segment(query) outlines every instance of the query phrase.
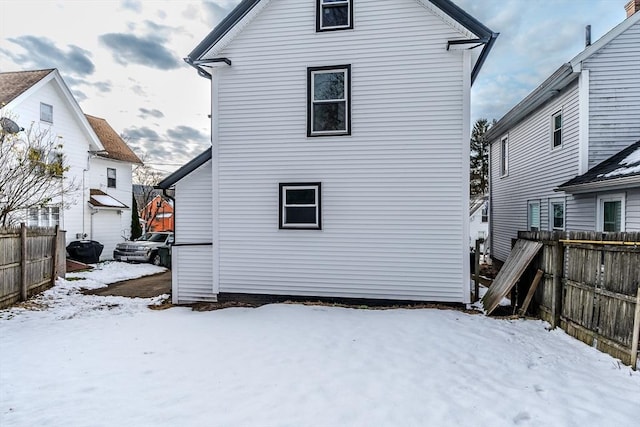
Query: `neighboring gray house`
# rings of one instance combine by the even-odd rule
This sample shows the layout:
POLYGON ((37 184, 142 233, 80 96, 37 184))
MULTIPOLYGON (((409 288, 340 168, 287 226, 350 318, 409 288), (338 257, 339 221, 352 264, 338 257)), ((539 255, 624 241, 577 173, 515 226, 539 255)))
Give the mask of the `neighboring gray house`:
POLYGON ((243 0, 185 60, 211 81, 212 117, 212 148, 159 184, 163 188, 175 187, 175 245, 173 249, 173 300, 179 302, 214 300, 221 294, 256 294, 462 302, 470 300, 468 255, 470 87, 497 35, 448 0, 343 1, 315 0, 243 0))
POLYGON ((501 262, 507 259, 513 239, 519 230, 565 230, 640 231, 640 178, 629 157, 619 153, 640 140, 640 13, 635 13, 640 7, 640 0, 633 0, 627 4, 628 18, 560 68, 494 125, 486 135, 490 142, 490 244, 492 256, 501 262), (611 172, 606 165, 618 164, 618 175, 600 176, 611 172))

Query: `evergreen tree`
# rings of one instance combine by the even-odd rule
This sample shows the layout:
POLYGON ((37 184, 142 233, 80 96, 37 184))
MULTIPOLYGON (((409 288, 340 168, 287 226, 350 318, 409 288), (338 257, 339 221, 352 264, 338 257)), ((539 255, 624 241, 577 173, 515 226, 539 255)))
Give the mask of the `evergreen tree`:
POLYGON ((470 153, 470 196, 485 195, 488 191, 489 178, 488 174, 489 168, 489 141, 486 140, 485 135, 491 125, 496 122, 489 123, 487 119, 481 118, 476 121, 473 128, 471 136, 470 153))
POLYGON ((139 220, 139 216, 137 204, 135 196, 132 196, 132 207, 131 214, 132 212, 131 231, 131 237, 130 235, 131 240, 135 240, 142 235, 142 230, 141 225, 139 220))

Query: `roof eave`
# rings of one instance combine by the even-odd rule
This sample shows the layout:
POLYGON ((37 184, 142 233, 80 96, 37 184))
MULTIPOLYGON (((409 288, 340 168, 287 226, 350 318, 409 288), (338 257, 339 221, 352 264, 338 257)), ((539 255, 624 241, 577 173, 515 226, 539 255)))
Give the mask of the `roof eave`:
POLYGON ((573 68, 569 63, 565 63, 539 86, 508 112, 493 126, 488 131, 486 135, 487 140, 492 142, 498 139, 509 129, 520 122, 532 112, 538 108, 565 88, 577 78, 580 73, 574 73, 573 68))
POLYGON ((631 175, 633 176, 628 176, 584 183, 571 185, 562 185, 556 188, 555 191, 561 191, 572 194, 587 193, 609 190, 617 190, 631 188, 640 187, 640 175, 631 175))
POLYGON ((166 190, 173 186, 179 181, 200 167, 212 158, 212 150, 210 148, 205 151, 174 172, 158 183, 154 188, 166 190))

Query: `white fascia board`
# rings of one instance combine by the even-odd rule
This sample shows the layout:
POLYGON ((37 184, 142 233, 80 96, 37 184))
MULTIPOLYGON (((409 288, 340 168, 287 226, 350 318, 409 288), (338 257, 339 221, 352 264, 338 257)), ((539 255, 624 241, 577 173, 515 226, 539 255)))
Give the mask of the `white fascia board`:
POLYGON ((604 191, 629 189, 630 188, 640 187, 640 175, 635 175, 633 176, 620 178, 586 183, 563 187, 556 188, 554 191, 563 192, 572 194, 589 193, 604 191))
POLYGON ((587 59, 632 26, 640 21, 640 13, 636 13, 623 21, 591 45, 589 46, 576 56, 569 62, 573 68, 574 71, 580 71, 582 62, 587 59))
POLYGON ((234 25, 232 29, 225 34, 221 39, 199 58, 191 58, 193 59, 204 60, 216 58, 221 53, 223 49, 227 47, 248 24, 255 19, 255 18, 272 0, 262 0, 254 7, 238 22, 234 25))
POLYGON ((463 37, 471 39, 477 38, 478 37, 465 27, 428 0, 417 0, 418 3, 433 13, 437 16, 448 25, 455 30, 463 35, 463 37))

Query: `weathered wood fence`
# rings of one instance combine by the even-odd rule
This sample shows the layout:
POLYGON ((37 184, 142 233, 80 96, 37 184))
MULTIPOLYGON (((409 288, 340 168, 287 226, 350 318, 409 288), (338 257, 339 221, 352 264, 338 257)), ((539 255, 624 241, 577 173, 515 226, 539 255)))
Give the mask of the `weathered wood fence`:
POLYGON ((54 285, 56 277, 65 275, 66 265, 65 232, 56 228, 28 228, 22 224, 20 228, 0 229, 0 308, 5 308, 19 301, 24 301, 30 297, 54 285))
POLYGON ((538 305, 540 317, 555 326, 559 326, 570 335, 611 355, 620 359, 625 363, 636 367, 638 344, 638 329, 640 325, 640 308, 637 303, 640 298, 640 233, 558 232, 520 232, 518 238, 541 241, 544 246, 533 266, 533 271, 540 269, 545 272, 543 280, 537 290, 535 299, 538 305))

